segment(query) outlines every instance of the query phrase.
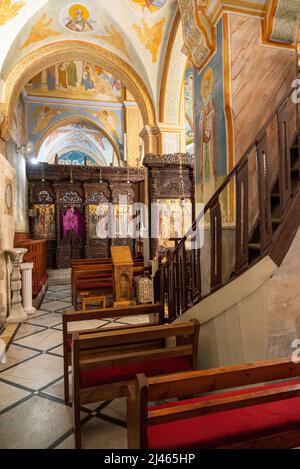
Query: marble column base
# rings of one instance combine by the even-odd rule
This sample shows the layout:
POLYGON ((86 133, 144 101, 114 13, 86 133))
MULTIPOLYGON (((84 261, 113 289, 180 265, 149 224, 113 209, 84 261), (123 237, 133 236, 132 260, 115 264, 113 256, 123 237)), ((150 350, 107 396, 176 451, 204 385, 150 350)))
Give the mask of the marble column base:
POLYGON ((9 316, 6 321, 7 324, 13 324, 25 322, 27 319, 27 315, 25 311, 21 305, 19 305, 16 307, 11 309, 9 316))

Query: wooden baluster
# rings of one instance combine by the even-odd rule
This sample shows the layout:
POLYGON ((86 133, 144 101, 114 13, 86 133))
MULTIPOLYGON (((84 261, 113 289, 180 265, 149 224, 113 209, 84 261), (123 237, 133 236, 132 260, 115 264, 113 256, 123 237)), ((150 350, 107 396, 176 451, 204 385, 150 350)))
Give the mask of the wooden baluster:
POLYGON ((248 267, 249 252, 248 247, 249 225, 249 199, 248 176, 248 159, 246 159, 242 165, 237 169, 236 176, 236 248, 235 246, 236 259, 235 270, 237 275, 248 267))
POLYGON ((174 262, 174 268, 175 272, 174 279, 174 295, 175 299, 174 306, 174 314, 177 318, 180 314, 180 278, 179 257, 179 253, 177 249, 174 262))
MULTIPOLYGON (((191 257, 192 279, 192 302, 193 304, 198 301, 201 297, 202 286, 201 285, 201 254, 200 243, 201 233, 199 232, 200 228, 195 224, 194 228, 194 232, 191 236, 191 257)), ((200 223, 201 225, 202 217, 200 223)))
POLYGON ((220 287, 222 283, 222 221, 221 211, 218 194, 211 202, 210 213, 210 238, 211 244, 210 248, 211 262, 211 291, 213 291, 220 287))
POLYGON ((179 288, 179 314, 183 314, 187 309, 188 308, 187 293, 188 285, 187 281, 186 262, 186 253, 185 244, 183 243, 180 247, 178 254, 178 260, 179 288))
POLYGON ((269 181, 269 163, 267 143, 266 131, 256 143, 257 153, 258 188, 259 192, 259 217, 260 239, 260 250, 262 255, 264 255, 272 241, 272 230, 271 209, 271 205, 269 181))
POLYGON ((279 163, 279 180, 280 202, 280 216, 282 216, 291 197, 291 172, 290 149, 288 140, 287 129, 288 116, 287 113, 287 102, 285 102, 283 106, 277 111, 278 135, 279 163))
POLYGON ((168 282, 168 302, 169 320, 171 320, 175 319, 176 315, 175 307, 176 300, 175 295, 176 297, 175 286, 175 277, 176 273, 174 267, 174 259, 172 259, 169 264, 167 268, 168 276, 167 280, 168 282))

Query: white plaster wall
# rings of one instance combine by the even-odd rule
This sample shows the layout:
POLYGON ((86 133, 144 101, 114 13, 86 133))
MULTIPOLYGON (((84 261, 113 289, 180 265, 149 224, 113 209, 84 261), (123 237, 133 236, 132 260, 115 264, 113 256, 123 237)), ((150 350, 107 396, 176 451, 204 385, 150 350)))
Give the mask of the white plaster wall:
POLYGON ((278 268, 271 259, 267 256, 244 274, 191 309, 180 318, 177 322, 184 322, 192 318, 197 318, 201 324, 199 343, 199 368, 207 368, 237 364, 259 360, 281 358, 291 356, 294 350, 293 341, 300 338, 300 228, 281 266, 278 268))
POLYGON ((267 330, 268 334, 267 341, 267 358, 285 357, 290 355, 293 350, 292 343, 295 339, 300 339, 300 229, 299 229, 291 246, 282 264, 276 273, 263 287, 264 301, 264 308, 267 324, 267 330))
POLYGON ((277 267, 269 257, 265 257, 264 259, 238 278, 215 293, 209 296, 178 319, 178 323, 194 318, 198 319, 201 324, 199 343, 199 368, 209 368, 242 363, 266 358, 268 349, 268 325, 265 307, 265 296, 264 285, 277 270, 277 267))

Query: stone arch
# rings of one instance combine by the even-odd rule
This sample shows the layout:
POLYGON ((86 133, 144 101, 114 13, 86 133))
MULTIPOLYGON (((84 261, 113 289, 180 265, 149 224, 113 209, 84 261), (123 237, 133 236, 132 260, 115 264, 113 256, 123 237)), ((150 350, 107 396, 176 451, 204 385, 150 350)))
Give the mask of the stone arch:
POLYGON ((61 62, 75 60, 81 60, 90 62, 103 68, 119 78, 128 89, 135 99, 140 109, 143 120, 145 126, 156 127, 156 117, 153 102, 149 92, 144 82, 131 66, 118 56, 102 47, 94 44, 83 41, 72 41, 68 40, 46 45, 31 52, 19 60, 12 68, 4 79, 4 83, 1 102, 1 108, 4 119, 2 124, 1 135, 4 140, 8 140, 12 124, 14 107, 21 92, 25 85, 31 78, 47 68, 61 62))
POLYGON ((91 125, 98 129, 110 142, 116 154, 119 166, 122 166, 122 160, 120 150, 116 142, 108 131, 96 122, 93 120, 81 115, 77 116, 76 115, 65 118, 59 120, 49 127, 47 129, 41 136, 36 144, 35 149, 36 155, 38 155, 42 145, 46 138, 54 131, 63 126, 74 123, 83 123, 91 125))
POLYGON ((178 11, 173 24, 166 53, 160 92, 159 107, 159 121, 165 123, 180 124, 180 108, 182 101, 181 99, 183 87, 184 77, 187 61, 187 57, 182 53, 183 43, 182 23, 179 11, 178 11))

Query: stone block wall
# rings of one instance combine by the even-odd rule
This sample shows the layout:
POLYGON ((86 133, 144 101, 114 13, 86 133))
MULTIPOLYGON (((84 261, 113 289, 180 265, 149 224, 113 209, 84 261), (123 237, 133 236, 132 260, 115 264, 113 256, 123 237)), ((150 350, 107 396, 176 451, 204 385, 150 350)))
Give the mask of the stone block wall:
MULTIPOLYGON (((12 210, 10 213, 6 205, 6 190, 8 182, 10 181, 13 189, 14 187, 15 170, 13 168, 4 156, 4 149, 2 145, 2 149, 0 146, 0 226, 0 312, 2 312, 4 308, 6 312, 9 304, 8 298, 9 296, 8 291, 8 283, 7 279, 8 275, 8 268, 5 254, 5 250, 13 248, 15 228, 14 207, 14 201, 12 201, 12 210)), ((13 190, 13 198, 16 196, 13 190)))

